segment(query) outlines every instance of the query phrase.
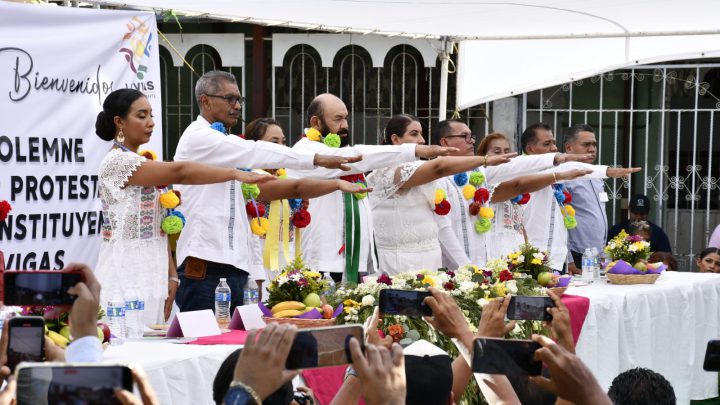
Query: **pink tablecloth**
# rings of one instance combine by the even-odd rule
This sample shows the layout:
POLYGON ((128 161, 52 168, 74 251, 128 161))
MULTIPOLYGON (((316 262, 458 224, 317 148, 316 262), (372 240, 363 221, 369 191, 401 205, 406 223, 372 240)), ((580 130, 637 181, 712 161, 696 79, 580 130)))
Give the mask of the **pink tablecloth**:
POLYGON ((187 343, 187 344, 200 345, 244 345, 248 332, 243 330, 230 330, 230 331, 223 333, 219 335, 203 337, 198 338, 195 340, 187 343))

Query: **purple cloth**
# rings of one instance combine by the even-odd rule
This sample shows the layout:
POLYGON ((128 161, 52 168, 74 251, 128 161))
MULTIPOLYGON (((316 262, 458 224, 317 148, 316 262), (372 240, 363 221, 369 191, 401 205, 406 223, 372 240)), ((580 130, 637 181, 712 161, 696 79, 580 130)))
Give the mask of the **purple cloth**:
POLYGON ((652 269, 648 267, 645 272, 639 270, 635 268, 628 263, 620 259, 608 272, 614 274, 659 274, 667 268, 666 264, 662 264, 656 269, 652 269))

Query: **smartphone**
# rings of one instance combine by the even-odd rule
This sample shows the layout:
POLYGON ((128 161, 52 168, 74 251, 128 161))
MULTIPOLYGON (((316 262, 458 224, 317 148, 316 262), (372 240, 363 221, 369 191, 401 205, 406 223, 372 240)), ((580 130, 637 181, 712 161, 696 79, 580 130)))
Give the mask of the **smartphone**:
POLYGON ((536 376, 541 374, 542 370, 542 362, 535 360, 534 357, 535 352, 541 347, 538 343, 530 340, 514 340, 487 338, 480 338, 475 339, 472 366, 473 372, 477 373, 492 374, 500 374, 509 376, 528 375, 536 376))
POLYGON ((712 340, 708 342, 703 365, 703 369, 706 371, 720 371, 720 340, 712 340))
POLYGON ((552 316, 546 309, 549 307, 554 307, 556 306, 554 302, 550 297, 516 296, 512 296, 507 311, 507 318, 513 320, 535 320, 552 321, 552 316))
POLYGON ((364 333, 361 325, 340 325, 336 326, 303 329, 297 332, 286 361, 286 369, 305 369, 342 365, 351 363, 351 358, 348 345, 350 338, 355 337, 362 345, 364 333))
POLYGON ((111 365, 52 363, 44 363, 32 364, 26 363, 19 366, 16 373, 18 386, 17 395, 17 405, 54 404, 76 404, 99 405, 109 404, 118 405, 121 403, 115 398, 114 391, 118 388, 133 391, 132 373, 129 367, 122 365, 111 365))
POLYGON ((3 276, 4 278, 4 305, 29 306, 40 305, 44 306, 49 305, 72 305, 76 296, 68 294, 67 290, 79 282, 83 281, 81 272, 41 271, 6 271, 3 276))
POLYGON ((44 347, 45 323, 43 318, 35 316, 12 317, 8 321, 8 334, 7 365, 12 372, 21 361, 36 362, 42 362, 44 359, 44 347))
POLYGON ((432 312, 431 308, 425 304, 424 299, 432 294, 426 291, 412 291, 392 289, 382 289, 379 295, 379 311, 384 314, 393 315, 401 315, 414 317, 431 316, 432 312))

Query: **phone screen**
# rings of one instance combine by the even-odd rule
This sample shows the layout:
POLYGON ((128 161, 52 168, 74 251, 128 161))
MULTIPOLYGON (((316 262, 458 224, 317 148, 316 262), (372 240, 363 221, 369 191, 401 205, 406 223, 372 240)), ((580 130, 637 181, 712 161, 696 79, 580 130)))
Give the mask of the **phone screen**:
POLYGON ((507 311, 507 318, 514 320, 537 320, 552 321, 552 315, 545 310, 549 307, 555 307, 553 300, 549 297, 512 296, 507 311))
POLYGON ((323 328, 307 329, 298 331, 294 340, 286 362, 286 369, 306 369, 341 365, 350 363, 348 344, 351 337, 355 337, 359 342, 363 343, 363 330, 361 325, 345 325, 323 328))
POLYGON ((475 339, 475 348, 473 356, 473 372, 477 373, 494 374, 500 374, 509 376, 530 375, 540 375, 542 370, 542 362, 534 360, 535 351, 539 349, 540 345, 534 341, 526 340, 514 340, 483 338, 475 339))
POLYGON ((41 318, 35 319, 21 318, 14 318, 9 320, 9 339, 7 353, 8 358, 7 365, 12 372, 18 364, 23 361, 36 362, 42 362, 44 359, 44 322, 41 318))
POLYGON ((720 371, 720 340, 712 340, 708 342, 706 351, 705 356, 703 367, 704 371, 720 371))
POLYGON ((110 404, 120 404, 113 393, 116 388, 124 389, 133 392, 131 370, 124 366, 94 366, 48 365, 46 366, 20 368, 18 376, 17 405, 51 404, 95 405, 110 404))
POLYGON ((4 273, 4 304, 9 305, 70 305, 74 302, 75 296, 68 294, 67 290, 82 280, 81 274, 77 273, 51 272, 22 271, 20 272, 8 272, 4 273))
POLYGON ((414 317, 431 316, 432 312, 431 308, 425 304, 424 299, 431 294, 425 291, 411 291, 391 289, 384 289, 380 291, 379 302, 379 309, 381 313, 391 315, 401 315, 414 317))

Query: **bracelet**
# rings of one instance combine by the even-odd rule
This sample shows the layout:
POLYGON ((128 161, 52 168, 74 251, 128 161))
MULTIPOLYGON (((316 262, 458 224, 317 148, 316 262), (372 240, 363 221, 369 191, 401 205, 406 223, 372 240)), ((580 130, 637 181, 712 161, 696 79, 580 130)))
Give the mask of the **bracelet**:
POLYGON ((487 167, 488 157, 489 156, 487 153, 484 157, 484 161, 483 166, 485 168, 487 167))
MULTIPOLYGON (((228 391, 233 388, 236 387, 240 388, 249 394, 256 405, 262 405, 262 400, 254 389, 248 385, 240 381, 232 381, 228 387, 228 391)), ((230 403, 226 405, 231 405, 230 403)))
POLYGON ((176 282, 178 285, 179 287, 180 283, 180 279, 179 278, 174 276, 170 276, 168 279, 169 282, 172 281, 176 282))
POLYGON ((343 381, 347 380, 348 377, 352 376, 357 378, 357 373, 352 366, 347 366, 343 380, 343 381))
POLYGON ((557 181, 556 173, 554 172, 552 173, 553 177, 554 183, 557 183, 558 179, 557 181))

